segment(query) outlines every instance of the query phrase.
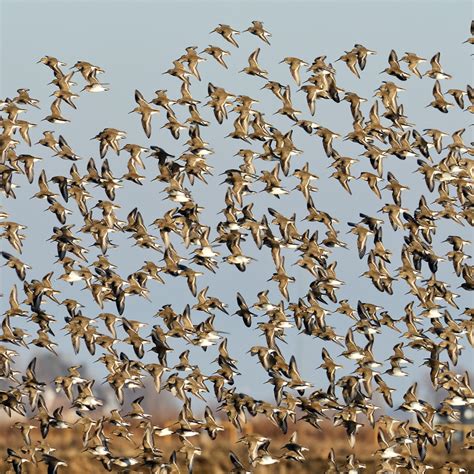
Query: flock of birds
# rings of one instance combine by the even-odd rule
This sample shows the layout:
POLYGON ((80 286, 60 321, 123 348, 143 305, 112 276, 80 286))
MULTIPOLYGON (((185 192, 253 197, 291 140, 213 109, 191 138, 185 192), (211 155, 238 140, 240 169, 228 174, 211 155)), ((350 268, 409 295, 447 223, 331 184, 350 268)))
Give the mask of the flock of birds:
MULTIPOLYGON (((18 89, 17 97, 0 100, 0 186, 6 201, 29 189, 16 183, 24 176, 36 190, 32 198, 42 200, 57 220, 49 240, 57 248, 57 271, 49 271, 40 279, 30 279, 31 266, 21 258, 27 226, 1 210, 2 259, 20 281, 7 290, 9 307, 2 316, 0 342, 0 378, 9 386, 0 392, 0 404, 24 439, 21 449, 8 448, 6 461, 17 474, 29 463, 45 463, 50 474, 67 467, 47 440, 50 432, 81 426, 83 449, 107 470, 177 473, 182 461, 191 474, 195 457, 202 454, 198 436, 220 437, 226 422, 242 433, 239 440, 247 449, 245 458, 229 452, 229 472, 250 473, 256 466, 288 461, 303 462, 308 448, 299 443, 294 428, 305 423, 317 429, 324 419, 344 428, 351 448, 364 423, 378 430, 377 472, 423 472, 432 468, 427 457, 428 446, 443 446, 449 454, 455 429, 437 421, 439 416, 459 419, 459 409, 474 404, 474 392, 467 373, 455 369, 465 341, 474 346, 474 310, 458 308, 456 294, 438 275, 438 265, 452 265, 461 292, 474 290, 474 274, 466 248, 470 242, 456 234, 457 226, 473 226, 474 148, 463 140, 464 128, 449 134, 434 128, 418 131, 406 115, 399 97, 402 82, 413 76, 433 84, 433 101, 428 105, 445 114, 453 106, 474 113, 474 89, 444 88, 451 75, 444 71, 438 52, 423 70, 425 59, 409 51, 399 58, 392 49, 384 77, 366 116, 360 106, 368 100, 338 86, 335 67, 322 55, 310 63, 296 57, 283 58, 298 91, 306 96, 308 112, 297 110, 292 103, 292 86, 273 81, 259 63, 260 47, 253 51, 241 72, 253 76, 281 105, 276 113, 288 119, 290 131, 283 131, 268 123, 256 100, 209 83, 207 104, 192 97, 191 83, 201 80, 199 65, 209 57, 227 70, 228 50, 211 44, 201 52, 190 45, 166 72, 180 82, 181 96, 173 100, 161 89, 151 101, 135 90, 135 109, 147 138, 154 138, 158 117, 167 116, 163 127, 177 140, 186 133, 186 150, 177 157, 158 146, 126 143, 127 131, 108 127, 96 134, 100 158, 91 158, 83 170, 77 163, 80 157, 67 142, 67 107, 77 108, 77 80, 85 93, 106 93, 109 85, 101 81, 102 67, 78 60, 70 70, 56 57, 45 56, 39 61, 51 70, 54 97, 45 121, 65 128, 44 131, 33 153, 17 153, 17 147, 32 146, 30 134, 37 126, 21 118, 24 112, 41 106, 28 89, 18 89), (37 379, 35 357, 23 373, 14 369, 19 345, 57 354, 53 315, 46 310, 45 303, 65 306, 68 313, 64 329, 76 354, 87 349, 107 370, 106 382, 120 404, 149 377, 158 392, 169 391, 182 406, 176 422, 157 427, 142 406, 143 397, 136 398, 129 409, 102 410, 103 401, 94 394, 95 379, 85 378, 77 364, 53 381, 55 389, 64 395, 65 403, 52 411, 43 397, 49 382, 37 379), (313 135, 334 171, 331 176, 350 196, 352 179, 364 180, 377 198, 385 202, 377 215, 362 214, 346 225, 317 204, 317 177, 308 164, 294 166, 302 150, 295 144, 299 132, 313 135), (234 127, 228 137, 244 143, 236 155, 239 164, 223 173, 226 189, 222 219, 215 229, 200 221, 203 208, 193 199, 192 186, 213 173, 208 159, 214 151, 202 136, 206 129, 232 119, 234 127), (282 294, 280 300, 271 300, 268 289, 261 289, 255 303, 236 291, 236 301, 228 305, 199 284, 199 278, 227 263, 242 272, 259 267, 241 248, 244 241, 253 243, 258 250, 271 253, 275 271, 269 278, 282 294), (233 380, 240 372, 224 334, 215 327, 217 312, 240 317, 247 328, 258 328, 266 343, 248 349, 273 386, 274 401, 264 401, 238 391, 233 380), (332 252, 342 246, 368 262, 364 275, 385 298, 392 294, 395 281, 413 297, 399 320, 377 304, 338 298, 342 284, 332 252), (173 278, 184 278, 196 303, 181 310, 166 304, 159 309, 151 333, 144 322, 127 318, 127 297, 149 299, 149 284, 173 285, 173 278), (300 375, 295 357, 285 358, 281 348, 287 329, 296 327, 302 334, 323 340, 322 365, 328 379, 328 389, 317 388, 300 375), (406 350, 421 351, 434 390, 445 395, 439 407, 419 398, 417 382, 407 390, 399 407, 394 407, 392 395, 411 360, 406 350), (116 215, 130 185, 157 185, 172 207, 148 224, 137 207, 123 220, 116 215), (157 252, 125 278, 109 257, 112 233, 126 233, 135 246, 157 252), (295 218, 272 209, 256 217, 251 198, 263 192, 280 199, 292 192, 301 194, 306 204, 305 229, 295 218), (393 172, 383 172, 386 160, 416 161, 421 184, 418 207, 410 210, 402 205, 405 186, 393 172), (321 100, 333 101, 342 115, 348 101, 354 127, 345 137, 311 120, 321 100), (205 375, 192 360, 189 349, 180 354, 176 366, 168 361, 176 339, 206 351, 216 345, 215 373, 205 375), (246 431, 244 426, 259 414, 289 437, 285 446, 274 446, 270 438, 246 431), (312 276, 306 295, 291 300, 292 278, 282 250, 312 276), (83 304, 56 289, 56 278, 89 292, 98 309, 95 316, 85 314, 83 304), (375 359, 373 345, 384 327, 400 338, 386 364, 375 359), (47 176, 41 166, 40 151, 71 162, 69 175, 47 176), (395 269, 388 268, 395 256, 383 243, 386 218, 401 242, 400 265, 395 269), (441 256, 433 248, 433 237, 440 221, 448 221, 453 233, 445 236, 449 251, 441 256), (132 457, 114 451, 115 438, 130 440, 143 433, 132 457), (340 138, 361 146, 361 160, 339 154, 336 147, 340 138), (145 183, 143 156, 158 165, 157 184, 145 183), (326 319, 332 313, 351 322, 347 334, 338 334, 326 319), (127 159, 127 174, 117 177, 108 158, 114 154, 127 159), (181 447, 165 455, 158 441, 168 435, 180 441, 181 447), (408 422, 376 413, 393 407, 412 415, 408 422), (201 417, 192 412, 193 399, 207 403, 201 417), (349 375, 337 377, 343 359, 354 368, 349 375), (351 167, 362 160, 366 167, 359 177, 351 175, 351 167), (92 258, 82 241, 90 238, 98 253, 92 258), (285 187, 285 178, 293 176, 299 183, 292 191, 285 187), (93 186, 103 189, 103 198, 96 201, 90 191, 93 186), (82 216, 81 229, 70 223, 70 214, 82 216), (339 235, 349 230, 357 242, 344 242, 339 235), (177 119, 177 107, 190 111, 185 121, 177 119), (35 333, 17 327, 17 320, 26 320, 35 333), (146 350, 153 351, 154 363, 142 363, 146 350), (67 421, 62 411, 72 409, 77 421, 67 421), (209 109, 214 113, 213 124, 200 114, 209 109), (221 419, 209 406, 213 393, 221 419), (121 350, 129 345, 133 358, 121 350), (178 244, 189 254, 179 255, 178 244), (31 436, 38 427, 40 440, 31 436)), ((358 79, 375 52, 358 43, 339 58, 358 79)), ((351 453, 343 463, 331 449, 326 472, 362 472, 365 466, 351 453)), ((222 23, 212 31, 237 49, 239 31, 222 23)), ((269 46, 271 35, 260 21, 254 21, 246 31, 269 46)), ((463 467, 447 461, 440 467, 450 472, 466 472, 463 467)), ((474 450, 473 430, 464 439, 463 449, 474 450)))

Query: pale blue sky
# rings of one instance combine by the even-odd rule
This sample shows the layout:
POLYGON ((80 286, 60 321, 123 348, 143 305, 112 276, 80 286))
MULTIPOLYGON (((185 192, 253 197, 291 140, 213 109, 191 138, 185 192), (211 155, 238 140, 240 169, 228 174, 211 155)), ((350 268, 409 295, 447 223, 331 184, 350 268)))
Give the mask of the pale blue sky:
MULTIPOLYGON (((357 42, 377 51, 377 56, 370 57, 359 81, 341 62, 336 63, 338 86, 370 99, 361 109, 366 116, 371 106, 373 91, 389 76, 379 74, 387 65, 387 56, 393 47, 401 57, 408 50, 430 59, 439 50, 443 66, 454 78, 442 83, 443 91, 450 87, 464 88, 472 81, 471 48, 462 42, 469 36, 472 2, 273 2, 264 1, 242 2, 123 2, 88 2, 4 1, 0 2, 1 59, 0 66, 0 97, 14 96, 18 87, 31 88, 31 95, 41 101, 42 111, 30 110, 24 118, 40 125, 31 132, 33 142, 38 140, 42 130, 53 129, 62 134, 83 160, 77 163, 83 173, 90 156, 100 165, 97 142, 88 140, 107 126, 128 131, 127 143, 159 145, 179 157, 185 138, 175 142, 167 131, 159 129, 166 119, 163 113, 152 121, 152 140, 145 138, 138 116, 127 114, 134 106, 133 92, 138 88, 149 101, 156 89, 167 89, 173 98, 179 95, 179 81, 163 73, 187 46, 215 44, 231 51, 228 72, 211 59, 199 66, 203 82, 193 81, 191 90, 196 98, 205 101, 209 81, 236 94, 246 94, 259 99, 258 109, 283 132, 290 129, 290 120, 272 115, 280 106, 270 91, 260 91, 263 80, 236 73, 246 65, 248 55, 257 47, 261 47, 260 62, 274 80, 291 85, 295 106, 303 111, 302 118, 310 118, 304 96, 297 92, 286 65, 277 63, 286 56, 296 56, 310 62, 317 56, 326 55, 332 63, 357 42), (86 60, 107 70, 102 79, 111 84, 109 93, 81 95, 75 111, 64 105, 63 114, 73 121, 67 125, 53 125, 39 121, 49 112, 52 72, 36 61, 44 55, 54 55, 71 66, 78 60, 86 60), (228 23, 242 31, 255 19, 262 20, 273 36, 269 47, 250 34, 239 35, 239 50, 209 32, 219 23, 228 23)), ((335 250, 330 259, 339 260, 338 276, 347 283, 337 295, 349 299, 355 308, 358 299, 379 304, 399 318, 408 300, 404 282, 395 282, 393 298, 374 290, 369 280, 359 277, 367 265, 355 253, 355 236, 346 235, 348 221, 357 221, 359 211, 372 215, 392 198, 386 190, 379 202, 363 182, 352 182, 352 198, 335 181, 327 179, 331 173, 319 139, 296 129, 293 140, 305 153, 292 161, 293 168, 309 161, 311 170, 321 177, 314 199, 316 206, 338 217, 342 239, 350 245, 351 251, 335 250)), ((46 202, 28 199, 37 191, 19 176, 18 200, 3 200, 3 206, 17 222, 28 223, 23 259, 34 267, 27 278, 38 278, 54 268, 56 277, 62 273, 61 265, 50 265, 55 259, 55 247, 46 242, 57 222, 53 215, 44 212, 46 202)), ((208 274, 199 281, 199 288, 210 285, 209 295, 217 295, 229 304, 230 313, 236 310, 235 293, 239 290, 251 304, 259 291, 270 287, 272 301, 281 299, 275 284, 266 282, 274 271, 268 249, 257 253, 249 236, 243 248, 257 259, 244 274, 223 263, 216 275, 208 274)), ((198 181, 191 190, 196 201, 205 207, 202 222, 216 226, 216 213, 223 208, 224 187, 218 174, 240 163, 232 155, 247 144, 223 138, 231 130, 233 117, 219 127, 208 107, 200 110, 213 124, 201 132, 215 150, 208 162, 215 168, 208 187, 198 181)), ((239 318, 216 314, 216 328, 229 333, 229 352, 238 359, 242 375, 236 379, 238 389, 261 397, 268 395, 272 387, 261 383, 268 377, 245 352, 252 345, 265 343, 254 329, 246 329, 239 318)), ((468 114, 455 107, 446 115, 424 107, 431 101, 432 79, 411 77, 399 97, 411 122, 419 129, 438 128, 449 133, 470 124, 468 114)), ((138 298, 127 298, 126 316, 154 324, 153 314, 163 305, 171 302, 178 312, 194 301, 183 279, 166 278, 166 287, 150 281, 152 304, 138 298)), ((169 201, 161 201, 163 186, 152 182, 141 188, 129 182, 116 194, 123 220, 133 207, 138 206, 148 224, 171 207, 169 201)), ((323 372, 314 370, 320 363, 322 341, 299 335, 295 329, 288 331, 287 345, 280 345, 287 355, 295 353, 302 375, 322 389, 328 385, 323 372)), ((423 192, 430 203, 436 196, 429 193, 420 176, 411 174, 417 167, 415 160, 400 161, 393 156, 386 160, 385 173, 391 169, 401 182, 411 187, 402 204, 413 209, 423 192)), ((108 254, 124 277, 141 266, 144 260, 161 258, 160 254, 131 247, 126 235, 113 234, 112 241, 120 245, 108 254)), ((344 135, 350 131, 352 120, 347 102, 318 101, 315 122, 344 135)), ((260 194, 252 196, 257 217, 270 206, 287 215, 296 212, 299 220, 306 214, 303 196, 295 193, 279 201, 260 194)), ((291 266, 297 256, 286 250, 287 270, 298 279, 289 289, 292 301, 305 294, 310 281, 307 272, 291 266)), ((36 147, 30 150, 44 159, 35 169, 45 168, 48 176, 67 173, 72 163, 53 158, 48 150, 36 147)), ((439 255, 451 249, 440 242, 452 233, 469 237, 470 229, 443 222, 433 242, 439 255)), ((85 314, 92 317, 100 312, 88 293, 55 281, 66 297, 74 297, 87 306, 85 314)), ((375 355, 382 361, 400 339, 394 331, 384 331, 375 344, 375 355)), ((399 252, 402 233, 390 230, 387 219, 383 241, 393 250, 392 274, 399 265, 399 252)), ((364 151, 360 146, 340 140, 334 146, 342 155, 355 156, 364 151)), ((116 177, 126 172, 126 156, 107 155, 116 177)), ((451 263, 442 265, 438 277, 452 284, 454 292, 460 283, 453 276, 451 263)), ((193 348, 191 360, 205 364, 215 358, 215 351, 204 352, 193 348)), ((65 310, 48 303, 47 308, 58 320, 54 327, 60 335, 65 310)), ((16 279, 12 271, 2 269, 2 293, 7 293, 16 279)), ((343 335, 349 323, 338 314, 326 318, 343 335)), ((417 365, 409 368, 410 381, 387 380, 390 385, 399 384, 402 389, 421 373, 417 365)), ((459 307, 472 306, 472 300, 460 289, 459 307)), ((156 176, 156 164, 148 159, 146 174, 149 178, 156 176)), ((354 176, 371 167, 363 161, 353 167, 354 176)), ((324 231, 321 226, 298 222, 298 228, 324 231)), ((75 211, 71 223, 81 224, 74 202, 67 205, 75 211)), ((74 360, 65 338, 60 351, 74 360)), ((327 348, 335 357, 341 349, 332 343, 327 348)), ((79 358, 84 364, 91 359, 82 348, 79 358)), ((466 349, 465 366, 472 360, 472 350, 466 349)), ((187 110, 176 106, 179 118, 184 118, 187 110)), ((101 190, 93 190, 96 199, 106 198, 101 190)), ((287 179, 288 190, 296 184, 294 178, 287 179)), ((350 362, 344 360, 345 371, 354 369, 350 362)), ((258 169, 269 168, 268 163, 257 162, 258 169)), ((30 153, 22 143, 17 152, 30 153)), ((204 319, 197 313, 193 313, 193 321, 204 319)), ((260 182, 252 187, 257 191, 263 187, 260 182)), ((89 249, 92 260, 97 249, 89 249)), ((4 240, 1 248, 10 251, 4 240)), ((84 236, 84 246, 92 243, 84 236)), ((257 142, 251 148, 261 149, 257 142)))

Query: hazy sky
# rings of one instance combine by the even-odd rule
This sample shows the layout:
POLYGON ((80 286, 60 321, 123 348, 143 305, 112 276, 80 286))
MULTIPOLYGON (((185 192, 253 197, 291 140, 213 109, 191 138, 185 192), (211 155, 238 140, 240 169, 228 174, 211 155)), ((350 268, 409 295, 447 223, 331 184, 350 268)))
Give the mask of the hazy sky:
MULTIPOLYGON (((41 101, 41 111, 30 109, 24 118, 40 125, 31 132, 34 143, 49 128, 64 136, 82 160, 77 163, 82 174, 90 156, 100 165, 97 142, 89 139, 109 126, 127 131, 126 144, 159 145, 178 157, 184 150, 185 135, 177 142, 161 127, 166 121, 164 112, 152 120, 153 135, 149 141, 143 133, 138 115, 127 113, 135 107, 133 92, 138 88, 149 101, 156 89, 168 89, 169 97, 179 97, 179 80, 163 74, 187 46, 196 45, 200 51, 212 43, 231 51, 226 71, 211 58, 200 66, 202 82, 192 81, 191 93, 205 103, 208 81, 236 94, 247 94, 261 101, 255 107, 265 112, 266 119, 284 132, 291 128, 291 120, 272 114, 281 106, 271 92, 260 89, 265 81, 236 72, 247 66, 247 57, 257 46, 261 48, 259 63, 269 71, 269 78, 291 86, 294 105, 303 112, 301 118, 310 118, 304 95, 296 87, 285 64, 278 64, 285 56, 296 56, 309 62, 324 54, 336 66, 338 86, 370 100, 361 109, 366 116, 373 102, 373 93, 383 80, 394 79, 378 73, 387 67, 387 58, 392 47, 401 56, 409 50, 429 59, 440 51, 443 68, 454 77, 442 83, 443 91, 450 87, 464 88, 473 81, 469 45, 461 43, 468 37, 473 2, 397 2, 211 1, 206 2, 112 1, 25 2, 0 0, 0 97, 13 97, 19 87, 31 88, 31 95, 41 101), (78 60, 86 60, 105 69, 102 81, 110 83, 110 92, 98 94, 81 93, 76 111, 64 104, 62 111, 72 122, 62 126, 40 121, 49 112, 52 72, 36 61, 44 55, 53 55, 71 66, 78 60), (238 36, 239 50, 215 34, 208 34, 219 23, 228 23, 242 31, 255 19, 262 20, 272 35, 270 47, 248 33, 238 36), (356 43, 377 51, 377 55, 370 58, 359 80, 341 62, 333 62, 356 43)), ((354 235, 346 235, 348 221, 357 221, 359 211, 373 215, 392 198, 387 190, 379 202, 363 181, 353 181, 351 198, 333 178, 319 138, 308 136, 300 129, 294 131, 294 143, 305 152, 292 160, 292 170, 309 161, 311 170, 320 177, 314 197, 315 205, 340 219, 340 236, 352 250, 335 250, 329 259, 338 261, 337 274, 347 284, 338 292, 339 299, 348 298, 355 308, 358 299, 381 305, 395 317, 403 316, 403 308, 410 299, 405 282, 394 282, 394 297, 378 292, 367 279, 358 276, 366 269, 366 259, 358 261, 354 235)), ((3 206, 17 222, 29 224, 22 259, 33 266, 27 279, 37 278, 54 269, 56 279, 63 271, 57 263, 55 246, 45 242, 58 222, 52 214, 43 212, 47 206, 44 201, 28 199, 37 191, 37 184, 29 185, 25 177, 17 177, 17 200, 3 199, 3 206)), ((208 107, 199 108, 212 125, 200 131, 216 152, 208 160, 215 170, 207 186, 198 181, 191 189, 194 199, 205 208, 201 222, 214 226, 224 217, 215 215, 223 208, 225 190, 220 173, 241 163, 233 154, 249 145, 224 137, 231 131, 234 115, 220 127, 208 107)), ((258 291, 269 288, 273 302, 281 299, 274 282, 267 282, 274 270, 268 248, 257 252, 250 236, 243 245, 244 252, 256 258, 244 274, 222 262, 216 276, 208 273, 198 281, 199 289, 209 285, 209 293, 227 302, 231 313, 236 310, 235 294, 239 290, 251 305, 258 291)), ((246 352, 253 345, 265 343, 256 330, 244 328, 241 318, 216 314, 216 328, 228 332, 229 352, 238 359, 241 376, 236 378, 237 389, 262 397, 268 395, 272 386, 262 384, 268 376, 246 352)), ((417 129, 438 128, 449 133, 469 125, 468 114, 455 107, 446 115, 426 106, 432 99, 433 79, 411 77, 398 98, 417 129)), ((151 302, 128 297, 125 316, 155 324, 154 314, 163 304, 172 303, 177 312, 194 302, 184 279, 165 276, 166 286, 149 282, 151 302)), ((137 205, 148 225, 172 206, 170 201, 162 201, 164 185, 147 182, 141 187, 129 182, 117 192, 118 216, 123 219, 137 205)), ((322 389, 328 385, 324 374, 318 367, 323 342, 298 333, 296 329, 288 330, 287 345, 280 344, 287 355, 294 353, 303 376, 322 389)), ((393 156, 385 160, 384 172, 392 170, 401 182, 410 186, 402 205, 414 209, 422 193, 432 202, 437 194, 430 194, 420 176, 412 173, 417 167, 415 159, 402 161, 393 156)), ((110 239, 119 246, 108 253, 123 277, 138 269, 146 259, 160 260, 162 254, 133 247, 127 234, 114 233, 110 239)), ((322 225, 299 222, 307 214, 303 196, 296 192, 278 201, 260 193, 250 196, 244 202, 254 201, 257 218, 271 206, 288 216, 296 211, 299 229, 324 232, 322 225)), ((318 101, 314 121, 345 136, 351 129, 352 119, 347 102, 318 101)), ((17 153, 32 153, 43 158, 35 170, 45 169, 48 177, 67 174, 72 163, 53 157, 45 147, 29 149, 22 142, 17 153)), ((285 250, 287 271, 298 280, 289 288, 292 302, 305 295, 311 280, 305 270, 292 266, 298 255, 285 250)), ((433 245, 440 256, 451 249, 441 242, 451 233, 469 237, 471 230, 446 221, 440 224, 433 245)), ((89 293, 55 280, 54 286, 87 306, 83 314, 93 317, 100 312, 89 293)), ((403 232, 392 232, 385 215, 384 242, 393 251, 392 274, 399 265, 403 232)), ((385 331, 376 339, 375 352, 379 360, 385 359, 400 340, 397 332, 385 331)), ((202 362, 204 374, 216 352, 192 348, 191 362, 202 362)), ((126 172, 127 155, 107 154, 115 177, 126 172)), ((364 149, 350 142, 339 140, 334 145, 341 155, 357 157, 364 149)), ((449 262, 442 265, 437 277, 452 284, 454 292, 459 284, 449 262)), ((66 310, 48 302, 46 309, 57 318, 54 328, 59 336, 66 310)), ((2 269, 2 292, 7 295, 13 283, 19 283, 11 270, 2 269)), ((336 313, 326 319, 344 336, 349 321, 336 313)), ((388 380, 402 389, 421 374, 417 364, 409 368, 410 381, 388 380)), ((353 168, 353 176, 371 167, 364 157, 353 168)), ((156 163, 149 158, 145 175, 150 179, 157 175, 156 163)), ((76 232, 81 220, 74 201, 66 206, 75 212, 69 222, 76 223, 76 232)), ((61 353, 75 361, 67 339, 62 338, 61 353)), ((458 303, 461 309, 472 304, 472 299, 462 290, 458 303)), ((82 348, 78 360, 84 363, 93 359, 82 348)), ((472 351, 468 348, 460 365, 472 362, 472 351)), ((327 348, 334 357, 342 351, 333 343, 327 348)), ((187 108, 175 106, 179 118, 186 118, 187 108)), ((284 180, 288 190, 298 184, 294 177, 284 180)), ((274 164, 257 161, 258 170, 271 168, 274 164)), ((183 345, 175 344, 176 350, 169 363, 173 364, 183 345)), ((101 189, 93 191, 95 199, 107 199, 101 189)), ((98 249, 91 247, 89 262, 93 262, 98 249)), ((92 244, 90 237, 82 235, 84 247, 92 244)), ((193 321, 204 320, 200 313, 193 312, 193 321)), ((262 145, 253 142, 250 147, 259 152, 262 145)), ((12 251, 7 242, 1 240, 2 249, 12 251)), ((344 359, 346 372, 355 367, 344 359)), ((252 186, 255 191, 263 189, 262 182, 252 186)), ((83 79, 78 76, 78 90, 83 87, 83 79)), ((105 311, 114 311, 114 306, 107 303, 105 311)), ((33 347, 27 359, 38 350, 33 347)))

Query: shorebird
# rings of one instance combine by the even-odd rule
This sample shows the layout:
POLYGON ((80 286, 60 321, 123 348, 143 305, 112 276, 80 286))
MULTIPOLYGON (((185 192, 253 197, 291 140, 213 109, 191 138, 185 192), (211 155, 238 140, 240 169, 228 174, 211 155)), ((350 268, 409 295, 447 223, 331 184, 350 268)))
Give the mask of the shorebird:
POLYGON ((449 109, 453 104, 449 102, 445 99, 443 94, 441 90, 441 85, 437 79, 433 88, 433 94, 434 100, 426 107, 432 107, 444 113, 448 113, 449 109))
POLYGON ((221 48, 217 46, 210 45, 201 52, 205 53, 211 56, 221 65, 226 69, 228 69, 228 67, 224 60, 225 55, 226 56, 230 56, 230 52, 221 48))
POLYGON ((360 78, 360 75, 358 69, 357 71, 357 66, 359 63, 359 56, 357 52, 358 51, 353 50, 349 52, 346 51, 344 55, 343 55, 335 61, 341 61, 345 62, 350 71, 358 78, 360 78))
POLYGON ((37 105, 41 102, 39 100, 31 97, 29 93, 31 89, 24 88, 20 88, 18 89, 17 90, 18 96, 16 96, 13 100, 14 103, 15 101, 18 105, 19 104, 29 105, 36 108, 41 108, 37 105))
POLYGON ((357 54, 358 63, 360 68, 363 71, 365 68, 368 55, 369 56, 378 54, 374 50, 370 50, 361 44, 354 44, 353 52, 355 50, 357 54))
POLYGON ((468 93, 465 91, 461 89, 447 89, 446 93, 452 96, 455 100, 457 105, 463 110, 464 110, 465 106, 464 102, 464 98, 468 93))
POLYGON ((289 66, 291 75, 299 87, 301 85, 300 70, 301 66, 308 66, 309 64, 303 60, 300 59, 295 57, 286 57, 279 63, 285 63, 289 66))
POLYGON ((22 281, 24 281, 26 277, 26 271, 33 268, 7 252, 3 251, 2 250, 1 254, 3 258, 7 261, 4 266, 7 266, 15 271, 18 277, 22 281))
POLYGON ((260 48, 258 48, 249 56, 248 61, 249 65, 239 72, 244 72, 247 74, 264 78, 267 78, 268 72, 262 69, 258 64, 258 57, 260 52, 260 48))
POLYGON ((452 79, 452 76, 444 72, 440 63, 440 53, 438 52, 430 59, 431 69, 427 71, 424 75, 436 80, 448 79, 452 79))
POLYGON ((143 129, 147 137, 150 138, 151 136, 151 119, 152 115, 159 113, 159 110, 152 108, 144 98, 140 91, 135 90, 135 100, 138 105, 137 107, 133 109, 130 113, 139 113, 141 116, 141 121, 143 129))
POLYGON ((242 32, 248 32, 256 36, 269 45, 270 45, 268 38, 272 36, 268 31, 264 29, 263 24, 263 22, 255 20, 253 21, 252 22, 252 26, 251 26, 242 32))
POLYGON ((196 53, 197 46, 190 46, 186 48, 186 54, 182 55, 178 60, 188 64, 188 68, 192 75, 200 81, 201 77, 197 67, 199 63, 205 61, 206 59, 199 56, 197 52, 196 53))
POLYGON ((408 65, 408 69, 414 74, 421 79, 422 75, 418 69, 418 65, 421 63, 426 62, 426 59, 419 56, 415 53, 407 52, 405 52, 405 54, 401 59, 401 61, 405 61, 408 65))
POLYGON ((383 70, 381 73, 386 73, 394 76, 400 80, 405 81, 411 76, 402 70, 400 65, 398 59, 397 53, 393 50, 391 50, 388 60, 389 63, 389 67, 383 70))
POLYGON ((62 99, 58 98, 56 98, 51 105, 50 109, 51 111, 50 115, 46 116, 43 120, 43 121, 47 121, 51 123, 64 124, 70 122, 70 120, 64 117, 63 116, 61 112, 61 107, 60 109, 62 99))
POLYGON ((240 32, 239 31, 234 29, 230 26, 226 24, 219 24, 215 29, 210 32, 212 33, 216 33, 220 34, 223 38, 234 46, 238 48, 239 46, 237 42, 234 37, 235 34, 240 34, 240 32))
POLYGON ((63 62, 52 56, 44 56, 38 60, 38 63, 41 63, 52 69, 54 73, 60 76, 62 73, 60 66, 66 66, 67 64, 63 62))
POLYGON ((462 43, 465 43, 474 44, 474 24, 472 19, 471 21, 470 28, 470 32, 471 36, 465 41, 462 43))
POLYGON ((126 137, 126 133, 127 132, 112 128, 106 128, 101 132, 91 139, 91 141, 95 139, 99 141, 100 145, 99 149, 101 158, 105 158, 105 157, 110 146, 119 156, 120 150, 119 140, 120 140, 126 137))
POLYGON ((57 151, 58 143, 55 137, 54 136, 54 131, 44 131, 43 134, 43 138, 42 138, 37 142, 34 145, 39 144, 46 147, 50 148, 51 150, 56 152, 57 151))

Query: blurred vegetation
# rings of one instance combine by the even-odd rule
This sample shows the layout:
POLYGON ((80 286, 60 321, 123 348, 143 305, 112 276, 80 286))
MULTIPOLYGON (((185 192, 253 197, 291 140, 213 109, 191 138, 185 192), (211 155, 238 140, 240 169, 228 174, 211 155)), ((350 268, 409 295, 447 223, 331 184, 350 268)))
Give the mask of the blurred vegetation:
MULTIPOLYGON (((375 430, 365 427, 359 432, 354 450, 350 448, 343 430, 333 426, 328 422, 322 422, 320 431, 309 428, 298 430, 298 442, 309 448, 304 463, 291 462, 283 460, 270 466, 259 466, 252 471, 256 473, 295 474, 312 473, 324 473, 328 466, 327 458, 331 447, 335 452, 340 472, 346 472, 343 468, 347 456, 354 453, 358 461, 367 466, 359 471, 365 473, 386 472, 376 470, 380 463, 380 458, 374 454, 378 448, 375 430)), ((106 472, 102 465, 88 453, 83 451, 81 429, 75 425, 72 429, 60 430, 52 428, 46 439, 42 440, 38 430, 32 430, 32 445, 50 445, 56 448, 54 455, 67 462, 68 466, 59 468, 58 473, 83 474, 106 472)), ((228 455, 231 450, 237 454, 247 469, 246 447, 238 441, 241 434, 230 425, 222 421, 226 429, 214 442, 205 433, 192 439, 193 444, 203 448, 201 456, 195 458, 193 474, 218 474, 229 473, 232 468, 228 455)), ((426 463, 435 468, 426 472, 437 473, 448 472, 439 468, 447 461, 453 461, 470 473, 474 473, 474 451, 462 450, 462 441, 454 441, 451 454, 447 456, 441 440, 436 447, 429 446, 426 463)), ((245 433, 256 433, 273 438, 269 450, 275 456, 279 456, 279 450, 288 440, 293 431, 290 425, 287 436, 282 436, 280 432, 265 421, 257 420, 244 426, 245 433)), ((110 437, 110 447, 114 455, 133 456, 139 454, 143 430, 137 427, 133 431, 133 442, 114 436, 111 429, 105 433, 110 437)), ((8 446, 18 451, 24 444, 18 430, 9 427, 5 419, 0 430, 0 451, 5 453, 8 446)), ((173 450, 179 451, 182 445, 176 437, 155 437, 156 445, 163 453, 163 461, 166 462, 173 450)), ((24 463, 24 473, 46 473, 46 466, 42 463, 36 464, 24 463)), ((187 473, 184 455, 178 452, 178 465, 182 473, 187 473)), ((150 472, 147 468, 138 467, 118 472, 150 472)), ((8 467, 2 458, 0 462, 0 473, 9 473, 8 467)), ((410 472, 401 468, 400 473, 410 472)))

